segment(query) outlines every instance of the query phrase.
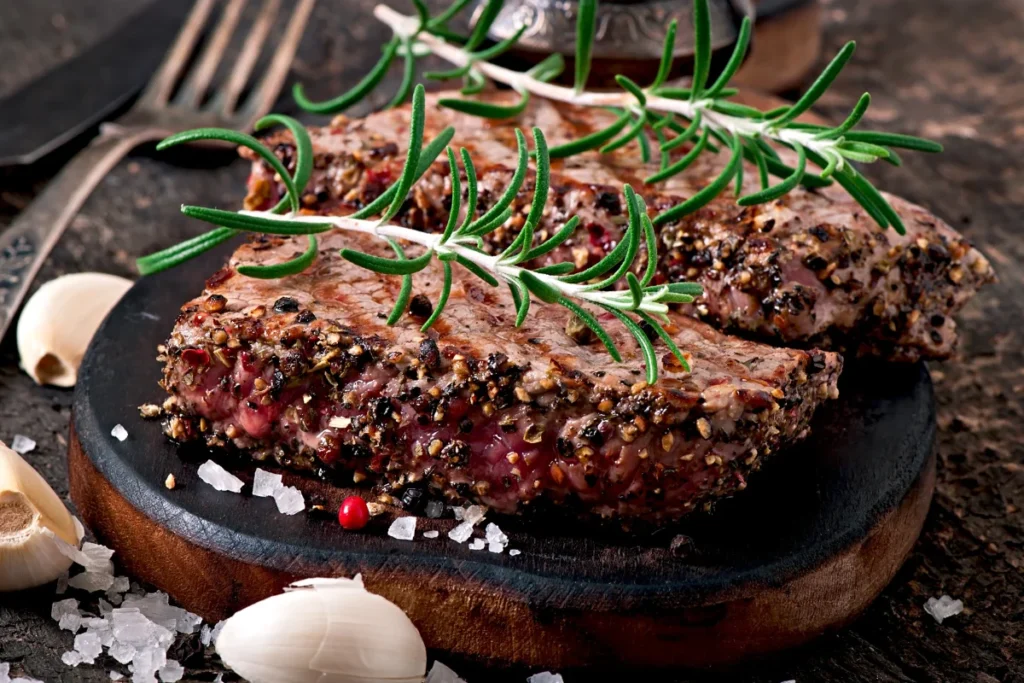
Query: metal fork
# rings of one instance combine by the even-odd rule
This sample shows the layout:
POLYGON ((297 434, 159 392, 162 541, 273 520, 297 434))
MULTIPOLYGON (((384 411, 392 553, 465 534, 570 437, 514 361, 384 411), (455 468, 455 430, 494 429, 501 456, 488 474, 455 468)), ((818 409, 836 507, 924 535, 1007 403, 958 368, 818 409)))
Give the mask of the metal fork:
POLYGON ((133 107, 116 121, 102 124, 99 136, 75 156, 0 236, 0 339, 6 332, 37 273, 68 224, 103 177, 134 147, 189 128, 212 126, 246 130, 270 110, 279 93, 316 0, 298 0, 269 67, 243 103, 240 99, 280 8, 281 0, 266 0, 224 85, 202 104, 217 68, 223 59, 246 0, 228 0, 219 21, 201 55, 185 74, 185 67, 209 19, 216 0, 198 0, 158 70, 133 107), (175 83, 183 82, 175 95, 175 83))

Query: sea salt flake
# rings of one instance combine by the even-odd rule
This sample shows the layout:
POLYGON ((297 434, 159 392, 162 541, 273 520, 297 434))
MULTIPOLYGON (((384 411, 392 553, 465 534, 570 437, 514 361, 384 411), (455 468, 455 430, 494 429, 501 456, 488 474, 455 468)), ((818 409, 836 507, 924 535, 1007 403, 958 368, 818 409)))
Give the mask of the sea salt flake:
POLYGON ((305 510, 305 502, 301 491, 294 487, 284 487, 274 491, 273 496, 279 512, 286 515, 293 515, 305 510))
POLYGON ((16 434, 13 438, 10 445, 11 449, 20 454, 24 455, 32 451, 36 448, 37 444, 34 440, 29 437, 20 434, 16 434))
POLYGON ((83 663, 91 664, 95 663, 95 658, 102 654, 103 649, 100 638, 95 632, 87 632, 76 636, 74 643, 74 649, 81 654, 83 663))
POLYGON ((148 647, 138 651, 132 661, 133 671, 133 675, 132 679, 133 683, 152 683, 156 681, 157 672, 165 666, 167 662, 166 653, 166 648, 160 647, 148 647))
POLYGON ((89 592, 97 592, 109 590, 115 578, 110 574, 90 571, 86 571, 69 578, 69 586, 89 592))
POLYGON ((0 683, 9 683, 10 679, 9 677, 10 665, 9 663, 0 663, 0 683))
POLYGON ((252 492, 255 497, 272 497, 279 489, 283 488, 282 475, 272 473, 257 467, 254 474, 253 487, 252 492))
POLYGON ((505 545, 500 543, 494 543, 492 542, 487 544, 488 551, 492 553, 500 554, 504 551, 505 545))
POLYGON ((111 435, 119 441, 124 442, 128 437, 128 433, 126 429, 120 424, 116 424, 111 431, 111 435))
POLYGON ((435 661, 429 672, 425 683, 466 683, 454 671, 439 661, 435 661))
POLYGON ((198 468, 198 476, 205 482, 214 488, 219 491, 230 491, 236 493, 240 492, 244 484, 242 480, 230 473, 221 466, 212 460, 208 460, 198 468))
MULTIPOLYGON (((105 618, 113 611, 114 607, 110 602, 101 598, 98 602, 98 606, 101 616, 105 618)), ((121 596, 116 596, 120 604, 121 596)))
POLYGON ((115 681, 119 681, 124 679, 124 675, 117 671, 109 671, 109 676, 110 680, 115 681))
POLYGON ((470 542, 469 546, 470 550, 481 550, 485 547, 486 543, 484 539, 480 538, 475 538, 470 542))
POLYGON ((521 554, 521 551, 517 549, 512 549, 509 551, 509 555, 513 557, 517 556, 521 554))
POLYGON ((204 624, 201 629, 200 634, 200 641, 203 646, 207 647, 211 644, 212 628, 208 625, 204 624))
POLYGON ((433 539, 438 538, 440 532, 436 530, 429 530, 422 533, 424 538, 433 539))
POLYGON ((79 600, 70 598, 52 603, 51 610, 51 618, 55 621, 60 621, 61 617, 66 614, 72 614, 79 615, 79 600))
POLYGON ((505 535, 495 523, 489 523, 485 530, 485 536, 488 543, 499 544, 503 546, 508 544, 509 540, 506 534, 505 535))
POLYGON ((543 672, 533 675, 527 679, 528 683, 564 683, 561 675, 556 673, 547 672, 543 672))
POLYGON ((473 532, 473 524, 467 522, 463 522, 448 532, 449 538, 459 543, 463 543, 469 539, 473 532))
POLYGON ((428 518, 435 519, 441 517, 444 511, 444 506, 443 502, 431 500, 426 503, 425 508, 425 513, 428 518))
POLYGON ((132 645, 116 641, 109 647, 108 654, 117 661, 122 664, 127 664, 132 661, 137 649, 132 645))
POLYGON ((485 517, 487 511, 486 507, 478 505, 471 505, 466 509, 462 520, 475 525, 485 517))
POLYGON ((417 518, 412 516, 398 517, 390 526, 387 533, 391 537, 400 540, 414 540, 417 518))
POLYGON ((226 621, 219 621, 214 627, 211 634, 211 643, 215 646, 218 638, 226 623, 226 621))
POLYGON ((178 662, 174 660, 167 660, 166 665, 159 669, 158 673, 159 679, 165 683, 173 683, 180 680, 184 675, 184 667, 178 662))
POLYGON ((955 600, 947 595, 942 595, 940 599, 929 598, 923 609, 934 618, 937 622, 941 624, 943 620, 961 613, 963 610, 963 604, 961 600, 955 600))
POLYGON ((60 616, 58 624, 59 628, 63 630, 67 630, 74 634, 81 628, 82 622, 82 617, 77 613, 66 613, 60 616))
POLYGON ((76 667, 83 662, 82 654, 77 651, 67 651, 62 654, 61 659, 66 666, 72 667, 76 667))

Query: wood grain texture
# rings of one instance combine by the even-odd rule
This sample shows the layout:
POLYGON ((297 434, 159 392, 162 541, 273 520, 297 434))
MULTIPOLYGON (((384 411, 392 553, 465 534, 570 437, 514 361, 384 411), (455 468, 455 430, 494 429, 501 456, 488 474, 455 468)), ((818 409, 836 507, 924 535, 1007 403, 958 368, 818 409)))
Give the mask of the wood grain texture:
MULTIPOLYGON (((875 100, 867 123, 883 129, 933 136, 947 146, 941 157, 907 154, 902 170, 876 165, 866 172, 884 188, 924 205, 957 226, 993 259, 1002 281, 982 292, 960 317, 963 340, 958 360, 933 367, 939 410, 937 493, 920 540, 895 580, 852 626, 784 657, 726 676, 681 672, 656 679, 668 683, 812 681, 830 683, 1020 683, 1024 677, 1024 469, 1024 445, 1019 426, 1024 420, 1024 303, 1018 295, 1024 280, 1024 242, 1020 237, 1024 205, 1024 111, 1019 74, 1024 73, 1024 47, 1020 40, 1024 9, 1019 0, 968 2, 960 0, 833 0, 825 5, 823 64, 846 40, 858 39, 858 52, 818 108, 840 119, 863 91, 870 90, 875 100), (964 599, 966 612, 939 625, 921 610, 926 599, 944 593, 964 599)), ((227 157, 179 166, 166 156, 142 150, 121 165, 91 198, 44 268, 40 283, 61 273, 92 269, 132 276, 131 259, 197 233, 201 228, 178 213, 180 202, 236 207, 248 167, 227 157)), ((345 0, 345 10, 321 0, 291 76, 308 84, 311 93, 323 98, 357 82, 384 36, 368 15, 373 0, 345 0)), ((18 368, 12 336, 0 350, 0 437, 8 441, 16 432, 33 436, 40 444, 27 458, 66 497, 66 438, 71 392, 35 386, 18 368)), ((106 667, 68 669, 59 661, 74 639, 49 619, 52 588, 0 599, 0 660, 16 662, 35 677, 50 681, 97 683, 109 681, 106 667)), ((49 160, 32 167, 0 171, 0 225, 16 213, 58 166, 49 160)), ((524 669, 484 670, 465 662, 447 661, 472 683, 524 681, 524 669)), ((210 681, 222 667, 191 644, 188 680, 210 681)), ((45 15, 35 23, 45 29, 52 2, 24 5, 45 15)), ((593 672, 568 672, 567 683, 596 680, 593 672)), ((47 32, 21 35, 25 43, 60 38, 47 32)), ((383 105, 393 90, 381 89, 366 107, 383 105)), ((98 13, 118 14, 113 3, 92 3, 98 13)), ((295 108, 285 96, 277 109, 291 113, 295 108)))

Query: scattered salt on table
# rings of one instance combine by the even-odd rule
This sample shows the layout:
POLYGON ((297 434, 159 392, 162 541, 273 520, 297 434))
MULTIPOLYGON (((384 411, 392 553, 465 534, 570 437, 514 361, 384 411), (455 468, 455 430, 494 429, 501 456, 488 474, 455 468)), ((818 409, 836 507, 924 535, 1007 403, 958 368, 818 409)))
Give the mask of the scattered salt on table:
POLYGON ((412 516, 398 517, 390 526, 387 533, 391 537, 400 540, 413 540, 415 533, 417 518, 412 516))
POLYGON ((430 670, 425 683, 466 683, 454 671, 439 661, 435 661, 430 670))
POLYGON ((286 515, 293 515, 305 510, 305 502, 302 494, 296 487, 282 487, 274 492, 273 496, 279 512, 286 515))
POLYGON ((117 671, 109 671, 109 676, 110 680, 115 681, 119 681, 124 679, 124 675, 117 671))
POLYGON ((89 592, 99 592, 108 590, 113 584, 114 578, 112 574, 90 571, 87 570, 70 578, 68 584, 71 587, 89 592))
POLYGON ((479 538, 475 538, 470 542, 469 546, 470 550, 482 550, 486 545, 485 539, 479 538))
POLYGON ((111 431, 111 435, 119 441, 124 442, 128 437, 128 433, 126 429, 120 424, 116 424, 111 431))
POLYGON ((252 492, 254 496, 261 497, 272 497, 279 489, 283 488, 282 475, 271 473, 257 467, 254 474, 253 487, 252 492))
POLYGON ((468 522, 462 522, 451 530, 448 533, 449 538, 459 543, 463 543, 470 538, 473 532, 473 525, 468 522))
POLYGON ((61 615, 58 622, 58 625, 61 630, 67 630, 74 634, 81 628, 82 618, 80 614, 76 613, 67 613, 61 615))
POLYGON ((429 530, 422 533, 425 538, 432 539, 438 538, 439 534, 438 530, 429 530))
POLYGON ((509 551, 509 555, 513 557, 517 556, 521 554, 521 551, 517 549, 513 549, 509 551))
POLYGON ((77 651, 67 651, 62 654, 61 659, 64 664, 70 667, 76 667, 82 663, 82 654, 77 651))
POLYGON ((230 473, 218 464, 210 459, 198 468, 198 476, 205 482, 217 490, 222 491, 240 492, 245 482, 230 473))
POLYGON ((20 454, 24 455, 32 451, 36 448, 37 444, 34 440, 29 437, 20 434, 16 434, 11 441, 11 449, 20 454))
POLYGON ((961 600, 955 600, 947 595, 943 595, 940 599, 929 598, 923 609, 934 618, 940 625, 944 619, 960 614, 963 610, 963 604, 961 600))
POLYGON ((563 677, 559 674, 548 672, 543 672, 534 675, 528 678, 528 683, 563 683, 563 677))
POLYGON ((70 598, 53 603, 51 609, 51 618, 58 622, 64 614, 74 614, 80 616, 79 607, 79 600, 70 598))
POLYGON ((94 664, 96 657, 102 654, 103 649, 99 635, 93 632, 87 632, 76 636, 74 643, 74 649, 81 654, 82 662, 88 664, 94 664))

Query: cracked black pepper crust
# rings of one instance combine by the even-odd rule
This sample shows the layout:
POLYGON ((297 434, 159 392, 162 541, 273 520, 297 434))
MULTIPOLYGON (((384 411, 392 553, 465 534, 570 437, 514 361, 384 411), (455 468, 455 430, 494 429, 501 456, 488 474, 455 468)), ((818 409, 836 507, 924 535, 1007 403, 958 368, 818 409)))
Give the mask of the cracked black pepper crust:
MULTIPOLYGON (((980 286, 995 279, 990 264, 966 239, 923 209, 893 196, 890 200, 907 225, 907 236, 880 229, 841 189, 829 188, 814 192, 799 189, 772 203, 748 208, 738 207, 728 193, 694 214, 659 228, 659 279, 700 281, 707 293, 684 311, 721 329, 760 340, 805 348, 826 348, 857 356, 875 356, 897 361, 947 358, 955 351, 957 335, 953 316, 980 286)), ((543 258, 545 263, 566 260, 583 267, 597 260, 618 242, 623 222, 621 188, 625 182, 642 191, 653 211, 665 209, 692 195, 717 174, 723 160, 704 154, 687 172, 653 188, 642 183, 653 167, 644 167, 633 150, 625 149, 604 156, 593 152, 554 162, 550 205, 539 233, 541 239, 575 213, 582 218, 582 229, 561 248, 543 258)), ((330 126, 312 130, 316 168, 302 202, 309 210, 326 214, 348 214, 379 195, 399 174, 409 112, 399 108, 354 121, 340 116, 330 126)), ((427 121, 429 136, 449 124, 458 130, 454 143, 469 148, 480 173, 482 203, 487 207, 505 187, 513 171, 507 166, 514 155, 514 126, 540 125, 553 145, 606 125, 609 114, 539 100, 519 119, 509 122, 484 121, 436 107, 427 121)), ((418 184, 398 221, 430 231, 443 229, 451 203, 446 162, 438 162, 418 184)), ((250 180, 246 208, 267 208, 282 191, 262 162, 256 162, 250 180)), ((491 249, 504 247, 520 228, 531 198, 532 175, 517 200, 518 212, 507 225, 489 236, 491 249)), ((285 164, 295 162, 287 133, 270 139, 285 164)), ((746 191, 756 191, 756 172, 746 172, 746 191)))
MULTIPOLYGON (((513 327, 514 307, 504 293, 457 274, 445 316, 427 336, 419 332, 420 317, 411 311, 392 328, 383 322, 400 282, 359 268, 336 256, 342 243, 383 255, 379 245, 362 236, 327 232, 319 260, 305 273, 273 281, 247 279, 233 271, 238 263, 274 263, 304 249, 298 240, 260 237, 239 249, 229 266, 211 278, 203 295, 185 305, 163 353, 169 436, 181 440, 203 439, 212 446, 230 446, 329 478, 373 482, 386 500, 402 500, 410 488, 453 501, 477 501, 505 513, 516 513, 547 502, 569 507, 581 515, 658 522, 674 519, 745 487, 748 475, 762 460, 804 436, 816 406, 834 396, 842 360, 834 353, 778 349, 727 336, 685 316, 673 313, 668 329, 692 360, 692 373, 682 369, 659 347, 663 370, 658 385, 644 384, 640 354, 626 332, 613 322, 608 327, 624 355, 624 363, 612 363, 600 345, 578 345, 564 335, 566 310, 538 305, 522 328, 513 327)), ((416 277, 416 292, 436 300, 441 278, 436 263, 416 277)))

